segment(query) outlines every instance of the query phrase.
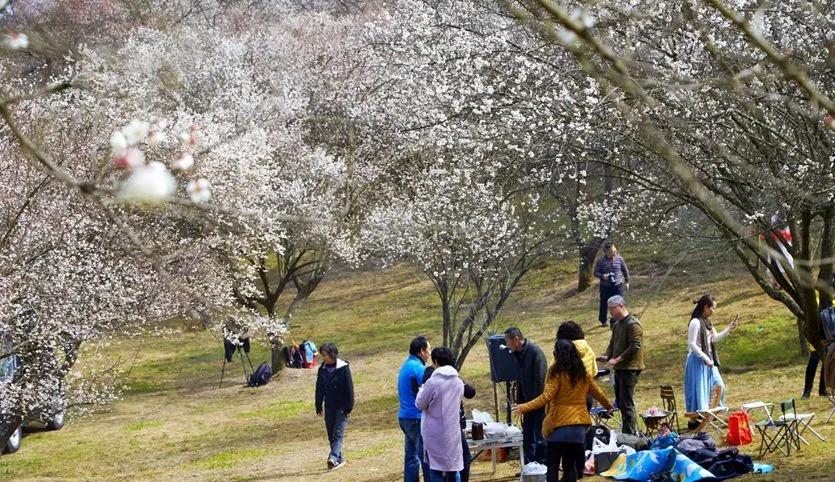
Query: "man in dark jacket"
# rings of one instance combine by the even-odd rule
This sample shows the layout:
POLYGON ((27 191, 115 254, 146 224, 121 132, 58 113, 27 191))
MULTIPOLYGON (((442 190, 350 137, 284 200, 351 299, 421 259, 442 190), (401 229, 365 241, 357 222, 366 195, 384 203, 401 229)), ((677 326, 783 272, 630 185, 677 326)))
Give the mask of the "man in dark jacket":
POLYGON ((627 311, 625 300, 620 296, 612 296, 607 302, 608 309, 612 316, 612 336, 605 355, 599 359, 607 362, 610 368, 614 369, 616 403, 622 415, 623 424, 622 433, 627 434, 637 435, 637 422, 634 399, 635 388, 641 372, 644 368, 643 341, 643 330, 640 321, 627 311))
MULTIPOLYGON (((504 333, 506 345, 513 353, 517 362, 517 384, 516 403, 520 404, 528 402, 538 397, 543 392, 547 368, 546 358, 540 347, 526 338, 518 327, 510 327, 504 333)), ((546 446, 542 434, 542 425, 545 415, 545 408, 536 411, 527 413, 523 417, 522 426, 525 463, 536 461, 545 464, 546 446)))
POLYGON ((326 343, 319 350, 323 362, 318 371, 315 396, 315 406, 317 415, 322 416, 324 403, 324 418, 331 450, 327 462, 328 468, 332 470, 342 467, 345 463, 342 452, 342 446, 348 419, 354 404, 354 392, 352 378, 349 366, 346 362, 338 358, 338 348, 332 343, 326 343))

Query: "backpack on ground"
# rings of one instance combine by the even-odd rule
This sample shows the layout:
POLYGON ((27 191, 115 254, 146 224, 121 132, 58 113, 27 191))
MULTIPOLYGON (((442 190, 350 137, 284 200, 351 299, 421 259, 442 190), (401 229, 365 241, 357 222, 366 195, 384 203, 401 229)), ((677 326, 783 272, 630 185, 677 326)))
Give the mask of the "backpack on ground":
POLYGON ((752 456, 743 454, 739 454, 737 449, 733 448, 720 451, 707 469, 719 480, 724 480, 753 472, 754 469, 752 456))
POLYGON ((272 375, 272 371, 270 365, 266 363, 262 363, 255 370, 249 378, 248 385, 250 387, 256 387, 266 385, 270 380, 272 375))

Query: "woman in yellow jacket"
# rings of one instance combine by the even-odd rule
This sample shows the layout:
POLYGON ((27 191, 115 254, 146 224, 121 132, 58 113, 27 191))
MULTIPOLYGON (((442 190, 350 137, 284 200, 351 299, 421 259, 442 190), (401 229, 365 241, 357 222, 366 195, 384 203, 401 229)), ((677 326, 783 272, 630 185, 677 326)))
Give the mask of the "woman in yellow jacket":
POLYGON ((543 393, 538 397, 530 402, 512 407, 515 414, 523 414, 547 406, 542 432, 547 442, 547 452, 548 482, 557 482, 557 474, 561 463, 563 468, 562 482, 574 482, 583 475, 577 469, 584 456, 585 431, 592 423, 586 404, 586 398, 589 393, 606 408, 612 411, 612 406, 587 372, 574 343, 568 340, 557 340, 554 347, 554 362, 549 368, 543 393))

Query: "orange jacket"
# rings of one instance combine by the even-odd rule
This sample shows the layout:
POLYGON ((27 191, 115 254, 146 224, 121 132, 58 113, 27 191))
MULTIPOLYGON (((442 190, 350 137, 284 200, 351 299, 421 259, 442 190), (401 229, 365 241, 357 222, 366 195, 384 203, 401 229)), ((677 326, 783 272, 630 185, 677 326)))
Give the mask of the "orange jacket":
POLYGON ((586 398, 589 393, 609 411, 613 408, 603 393, 589 375, 572 387, 569 376, 565 373, 560 373, 555 377, 551 376, 549 370, 543 393, 535 399, 529 402, 518 406, 520 412, 524 414, 536 410, 547 405, 545 418, 543 422, 542 431, 543 436, 547 438, 557 427, 572 425, 591 425, 591 419, 586 404, 586 398))

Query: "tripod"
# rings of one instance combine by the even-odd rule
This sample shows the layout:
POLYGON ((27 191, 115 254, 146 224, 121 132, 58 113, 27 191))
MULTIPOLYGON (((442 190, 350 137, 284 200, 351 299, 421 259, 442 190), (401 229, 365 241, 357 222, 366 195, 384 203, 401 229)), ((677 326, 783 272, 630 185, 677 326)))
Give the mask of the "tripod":
POLYGON ((231 363, 231 361, 234 356, 234 352, 237 351, 242 365, 244 377, 244 383, 247 383, 249 377, 246 370, 246 364, 244 361, 244 357, 246 357, 246 362, 248 362, 250 367, 250 373, 255 371, 248 353, 243 344, 234 344, 234 351, 230 354, 227 343, 232 343, 225 340, 225 353, 221 376, 220 383, 218 388, 221 388, 225 373, 225 368, 227 363, 231 363))

